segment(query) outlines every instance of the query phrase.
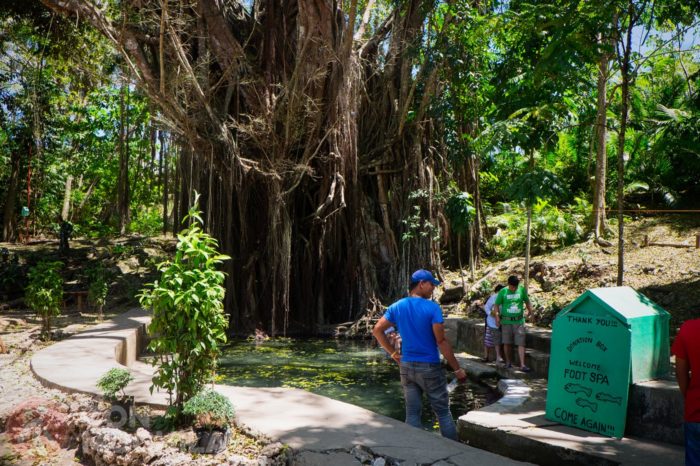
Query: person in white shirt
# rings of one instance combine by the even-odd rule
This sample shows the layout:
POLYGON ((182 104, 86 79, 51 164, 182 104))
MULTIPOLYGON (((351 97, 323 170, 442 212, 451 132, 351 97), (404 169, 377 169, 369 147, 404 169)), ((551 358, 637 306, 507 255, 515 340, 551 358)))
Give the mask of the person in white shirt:
MULTIPOLYGON (((391 326, 384 332, 394 350, 394 352, 401 353, 401 338, 395 327, 391 326)), ((387 356, 390 356, 390 353, 387 353, 387 356)))
POLYGON ((498 293, 504 286, 500 284, 495 287, 494 292, 489 298, 485 304, 484 309, 486 316, 486 320, 484 336, 484 362, 488 362, 490 359, 490 350, 495 348, 495 361, 498 363, 504 362, 501 355, 501 340, 500 329, 491 313, 493 307, 498 293))

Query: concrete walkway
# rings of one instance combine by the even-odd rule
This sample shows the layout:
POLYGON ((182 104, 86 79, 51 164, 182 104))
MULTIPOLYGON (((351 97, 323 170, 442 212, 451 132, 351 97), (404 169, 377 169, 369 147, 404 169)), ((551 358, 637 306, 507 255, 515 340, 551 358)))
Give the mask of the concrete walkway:
POLYGON ((498 387, 505 395, 498 402, 460 417, 458 424, 461 439, 475 446, 500 453, 519 460, 534 462, 538 464, 556 466, 585 464, 606 466, 623 465, 645 466, 670 465, 682 465, 685 459, 683 446, 627 436, 621 439, 610 438, 556 423, 545 418, 546 380, 501 380, 498 387))
MULTIPOLYGON (((356 445, 364 445, 375 454, 400 460, 404 465, 467 465, 494 466, 524 464, 507 458, 443 438, 436 434, 413 428, 403 423, 359 407, 296 389, 274 388, 248 388, 217 385, 216 390, 228 396, 234 405, 238 419, 248 426, 301 452, 299 465, 342 465, 361 464, 348 452, 356 445)), ((95 385, 97 379, 112 367, 128 366, 136 379, 126 390, 128 394, 134 395, 137 403, 145 403, 158 407, 167 406, 167 393, 149 393, 153 368, 138 361, 143 329, 150 319, 149 314, 140 309, 135 309, 105 323, 39 351, 32 359, 31 366, 34 373, 44 384, 68 391, 100 395, 95 385)))

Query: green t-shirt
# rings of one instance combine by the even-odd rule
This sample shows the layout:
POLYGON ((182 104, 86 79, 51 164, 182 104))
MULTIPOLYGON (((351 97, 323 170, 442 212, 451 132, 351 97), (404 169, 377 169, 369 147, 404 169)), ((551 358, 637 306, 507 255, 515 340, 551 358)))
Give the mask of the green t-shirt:
POLYGON ((499 306, 500 319, 502 324, 514 324, 521 325, 525 323, 524 314, 524 303, 530 300, 524 287, 520 286, 516 291, 512 291, 507 287, 502 289, 498 294, 496 298, 495 304, 499 306))

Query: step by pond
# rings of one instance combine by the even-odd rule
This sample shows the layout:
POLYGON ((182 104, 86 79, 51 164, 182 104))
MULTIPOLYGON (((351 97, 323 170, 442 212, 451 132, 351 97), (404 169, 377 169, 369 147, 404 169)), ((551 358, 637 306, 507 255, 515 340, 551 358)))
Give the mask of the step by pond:
MULTIPOLYGON (((405 417, 403 394, 399 378, 398 366, 383 351, 370 341, 273 339, 261 342, 237 341, 226 347, 220 359, 219 373, 222 377, 219 383, 249 387, 286 387, 303 389, 323 396, 353 404, 378 413, 403 421, 405 417)), ((450 394, 451 410, 455 419, 471 410, 480 408, 495 401, 499 397, 492 388, 486 385, 471 382, 459 386, 450 394)), ((426 398, 424 399, 423 424, 436 431, 437 425, 426 398)))

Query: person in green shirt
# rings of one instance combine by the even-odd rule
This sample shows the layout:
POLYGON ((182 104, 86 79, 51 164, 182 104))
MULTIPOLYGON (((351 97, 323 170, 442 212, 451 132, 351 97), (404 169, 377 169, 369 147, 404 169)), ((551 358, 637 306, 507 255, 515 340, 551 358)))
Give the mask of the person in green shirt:
POLYGON ((531 316, 532 310, 528 294, 524 287, 520 286, 518 277, 513 275, 508 278, 508 286, 500 291, 497 296, 492 311, 496 320, 497 325, 501 325, 501 339, 504 346, 504 352, 507 368, 511 368, 511 349, 513 344, 517 345, 521 372, 530 372, 530 368, 525 365, 525 320, 524 307, 526 307, 528 312, 527 316, 531 316))

